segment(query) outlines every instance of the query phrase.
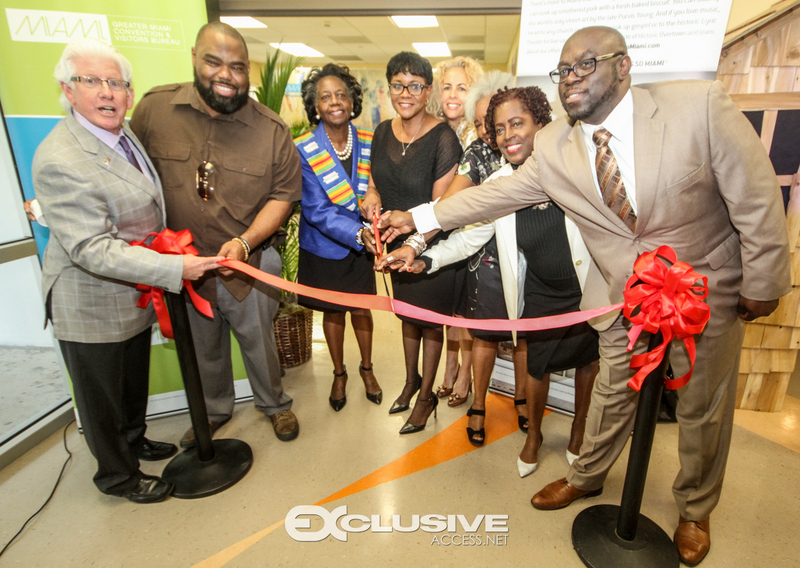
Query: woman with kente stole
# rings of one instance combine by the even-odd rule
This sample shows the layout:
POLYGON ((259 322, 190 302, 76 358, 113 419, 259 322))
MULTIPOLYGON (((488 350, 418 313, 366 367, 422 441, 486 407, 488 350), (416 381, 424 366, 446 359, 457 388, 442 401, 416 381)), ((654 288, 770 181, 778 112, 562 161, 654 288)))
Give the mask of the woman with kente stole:
MULTIPOLYGON (((369 178, 372 131, 355 126, 350 121, 360 115, 362 107, 362 87, 345 66, 328 64, 321 68, 312 69, 301 88, 304 105, 311 125, 317 125, 314 130, 294 140, 301 156, 303 181, 299 235, 300 250, 297 282, 312 287, 349 293, 376 294, 372 260, 366 252, 374 252, 372 233, 366 230, 359 213, 359 204, 366 192, 369 178)), ((323 312, 323 330, 334 367, 334 378, 329 399, 331 407, 338 412, 346 405, 347 370, 344 361, 344 334, 347 310, 351 312, 351 320, 361 355, 359 371, 365 386, 367 399, 376 404, 382 402, 382 392, 372 370, 372 348, 373 320, 370 310, 351 308, 300 296, 299 304, 323 312)))

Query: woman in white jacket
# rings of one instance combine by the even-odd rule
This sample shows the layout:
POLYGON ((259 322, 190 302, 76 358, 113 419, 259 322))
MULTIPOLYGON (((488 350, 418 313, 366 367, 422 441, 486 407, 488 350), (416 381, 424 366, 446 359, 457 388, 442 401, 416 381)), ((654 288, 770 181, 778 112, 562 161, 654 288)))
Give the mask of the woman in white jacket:
MULTIPOLYGON (((579 310, 582 290, 591 259, 576 227, 555 204, 547 202, 498 219, 462 228, 412 262, 414 252, 400 249, 392 253, 392 267, 404 264, 399 270, 434 272, 442 267, 472 255, 495 235, 497 240, 498 258, 506 316, 515 319, 521 317, 540 317, 579 310)), ((587 323, 566 328, 526 333, 528 356, 528 372, 526 386, 529 422, 528 438, 518 460, 518 471, 523 478, 538 467, 538 454, 542 441, 541 427, 549 386, 549 373, 576 368, 575 414, 567 454, 567 460, 574 460, 580 450, 591 391, 598 368, 598 336, 587 323)), ((495 133, 495 141, 509 164, 492 176, 508 175, 532 154, 535 133, 550 121, 550 107, 543 93, 536 86, 503 91, 493 97, 487 112, 486 128, 495 133)), ((492 367, 479 374, 476 363, 474 373, 476 393, 467 430, 471 441, 484 439, 485 396, 492 367)))

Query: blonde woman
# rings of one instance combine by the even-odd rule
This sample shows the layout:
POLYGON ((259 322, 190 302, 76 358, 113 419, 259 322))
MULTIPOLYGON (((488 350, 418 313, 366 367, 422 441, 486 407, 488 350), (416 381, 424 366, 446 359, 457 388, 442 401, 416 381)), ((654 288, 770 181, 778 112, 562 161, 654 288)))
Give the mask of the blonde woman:
MULTIPOLYGON (((434 71, 431 92, 427 105, 427 111, 438 119, 446 121, 456 134, 463 150, 478 137, 471 121, 466 118, 467 96, 470 89, 484 74, 483 68, 475 59, 460 56, 439 63, 434 71)), ((471 384, 471 362, 472 339, 467 330, 447 327, 447 356, 443 383, 437 389, 436 393, 439 398, 449 397, 449 406, 458 406, 466 402, 471 384), (459 367, 458 356, 460 346, 462 362, 459 367)), ((454 291, 455 305, 459 306, 462 302, 466 270, 463 262, 457 269, 456 282, 454 291)))
POLYGON ((466 119, 466 100, 469 90, 475 82, 483 76, 484 71, 479 62, 472 58, 459 56, 449 60, 439 63, 435 69, 431 95, 426 109, 437 118, 445 120, 456 133, 463 148, 467 147, 476 137, 475 129, 471 122, 466 119))

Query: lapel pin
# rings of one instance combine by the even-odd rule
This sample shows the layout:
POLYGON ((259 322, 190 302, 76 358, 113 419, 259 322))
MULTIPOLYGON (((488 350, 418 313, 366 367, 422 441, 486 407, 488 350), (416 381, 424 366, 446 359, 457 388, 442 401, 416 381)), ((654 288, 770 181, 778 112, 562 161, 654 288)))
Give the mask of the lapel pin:
POLYGON ((110 157, 106 157, 105 160, 104 164, 107 168, 109 165, 110 161, 110 157))

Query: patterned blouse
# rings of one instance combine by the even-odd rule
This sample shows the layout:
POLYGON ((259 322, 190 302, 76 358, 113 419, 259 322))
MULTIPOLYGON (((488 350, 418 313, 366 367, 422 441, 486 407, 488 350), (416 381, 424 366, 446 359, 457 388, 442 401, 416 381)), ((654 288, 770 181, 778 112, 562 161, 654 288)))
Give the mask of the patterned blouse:
POLYGON ((481 139, 477 137, 466 149, 459 163, 457 174, 469 178, 475 185, 479 185, 505 164, 505 160, 500 154, 496 152, 485 142, 481 139))

